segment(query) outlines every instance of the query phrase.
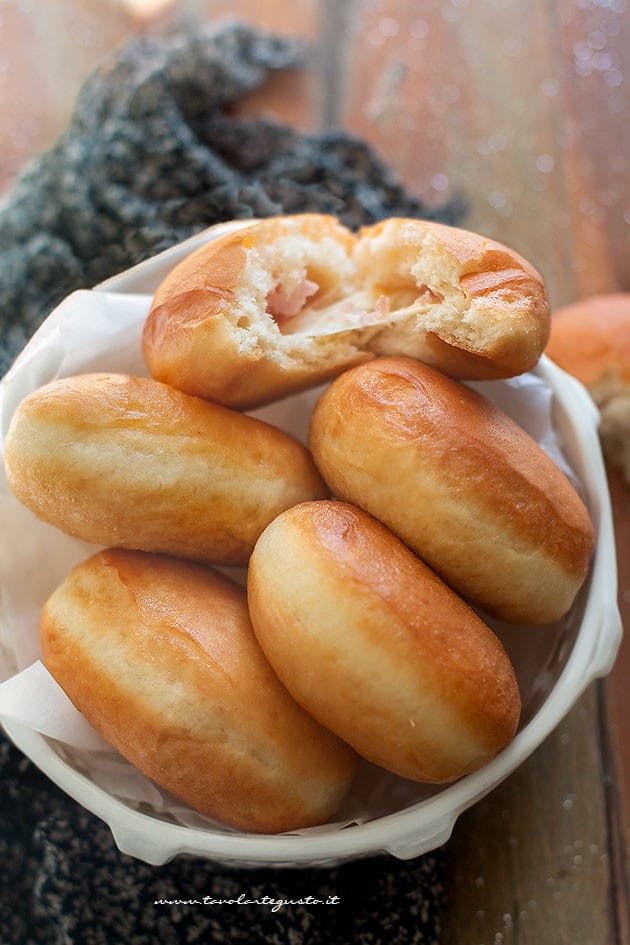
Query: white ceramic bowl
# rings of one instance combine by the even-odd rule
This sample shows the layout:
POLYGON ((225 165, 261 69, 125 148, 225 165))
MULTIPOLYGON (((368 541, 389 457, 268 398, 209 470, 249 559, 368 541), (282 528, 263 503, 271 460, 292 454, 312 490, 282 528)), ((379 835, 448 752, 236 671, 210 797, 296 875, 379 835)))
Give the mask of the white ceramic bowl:
MULTIPOLYGON (((96 784, 59 742, 13 720, 3 722, 10 739, 43 771, 74 799, 108 823, 120 850, 157 865, 180 853, 194 854, 231 865, 305 866, 325 865, 386 851, 400 858, 411 858, 446 842, 460 813, 482 798, 519 766, 557 725, 594 678, 609 673, 620 641, 621 627, 616 604, 616 564, 609 497, 597 434, 597 412, 583 387, 544 358, 533 373, 553 390, 552 410, 554 426, 568 462, 577 475, 597 531, 597 545, 590 575, 568 619, 552 627, 527 630, 502 624, 497 628, 515 665, 524 705, 521 726, 512 743, 493 762, 450 786, 413 786, 385 774, 381 787, 389 801, 380 802, 370 820, 341 829, 324 827, 298 833, 270 836, 239 833, 217 825, 185 826, 148 809, 138 809, 96 784)), ((126 339, 137 346, 143 310, 141 293, 151 293, 169 269, 190 250, 237 224, 227 224, 204 233, 104 283, 98 335, 100 349, 81 344, 75 297, 58 308, 41 328, 4 381, 0 393, 0 410, 3 437, 11 415, 22 396, 54 377, 92 370, 133 370, 133 365, 112 333, 119 301, 135 311, 126 339)), ((2 602, 0 623, 0 679, 23 667, 24 660, 6 640, 17 609, 2 602)), ((0 577, 12 554, 9 535, 0 536, 0 577)), ((37 562, 27 558, 18 564, 26 583, 37 562)), ((4 481, 0 487, 7 502, 11 501, 4 481)), ((257 414, 270 416, 268 407, 257 414)))

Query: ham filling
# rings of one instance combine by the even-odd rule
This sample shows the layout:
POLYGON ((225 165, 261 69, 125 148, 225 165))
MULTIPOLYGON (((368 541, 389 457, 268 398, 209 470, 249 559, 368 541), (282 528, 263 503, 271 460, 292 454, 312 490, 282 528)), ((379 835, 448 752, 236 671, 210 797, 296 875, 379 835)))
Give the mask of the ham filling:
MULTIPOLYGON (((273 318, 282 334, 306 333, 311 335, 350 330, 386 320, 392 311, 391 299, 385 294, 381 294, 374 300, 372 293, 358 291, 347 297, 321 308, 308 305, 309 299, 316 295, 320 287, 316 282, 305 278, 288 291, 280 282, 268 293, 266 301, 268 314, 273 318)), ((418 286, 418 297, 403 309, 396 309, 397 314, 412 309, 417 302, 430 303, 442 301, 442 297, 423 284, 418 286)))
POLYGON ((318 284, 308 279, 304 279, 289 292, 280 284, 276 285, 274 289, 267 295, 267 310, 278 324, 282 321, 295 317, 305 307, 307 300, 319 290, 318 284))

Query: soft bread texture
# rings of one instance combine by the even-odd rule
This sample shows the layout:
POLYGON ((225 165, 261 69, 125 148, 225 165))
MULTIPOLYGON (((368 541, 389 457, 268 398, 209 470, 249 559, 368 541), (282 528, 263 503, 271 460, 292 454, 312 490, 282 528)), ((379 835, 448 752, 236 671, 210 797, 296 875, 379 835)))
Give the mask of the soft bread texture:
POLYGON ((489 613, 514 623, 553 623, 567 612, 586 576, 594 546, 594 531, 586 508, 567 478, 531 437, 485 398, 422 363, 407 358, 383 358, 345 373, 322 394, 311 419, 310 442, 314 459, 334 495, 360 506, 389 526, 457 592, 489 613))
POLYGON ((279 512, 298 502, 329 495, 306 449, 286 434, 261 421, 187 395, 151 379, 111 374, 92 374, 58 380, 32 393, 20 404, 12 420, 5 444, 5 462, 9 484, 18 499, 39 517, 71 535, 99 544, 166 553, 211 563, 244 566, 261 531, 279 512))
POLYGON ((158 288, 143 333, 143 350, 151 375, 189 393, 237 408, 250 408, 328 380, 349 367, 386 353, 415 356, 457 378, 492 378, 512 376, 533 367, 545 347, 549 328, 549 309, 542 278, 528 262, 507 247, 474 233, 426 221, 393 218, 363 230, 357 237, 331 216, 311 214, 268 219, 210 242, 177 265, 158 288))
POLYGON ((517 253, 502 244, 472 232, 431 222, 392 218, 361 231, 355 253, 358 281, 391 299, 392 318, 389 324, 367 341, 369 350, 379 355, 408 355, 438 368, 450 376, 463 379, 493 379, 514 376, 532 368, 540 358, 549 334, 549 305, 542 277, 533 266, 517 253))
POLYGON ((618 293, 587 298, 558 310, 553 315, 551 333, 546 354, 562 368, 573 375, 587 387, 600 411, 599 431, 604 454, 607 460, 621 471, 626 482, 630 484, 630 294, 618 293))
POLYGON ((263 656, 252 630, 244 590, 206 567, 170 557, 119 550, 105 550, 77 566, 47 602, 41 620, 42 660, 83 716, 128 760, 158 784, 203 813, 239 829, 260 832, 277 832, 323 823, 336 811, 354 776, 357 759, 350 748, 317 723, 291 697, 263 656))
POLYGON ((288 300, 299 295, 306 279, 320 286, 315 299, 339 300, 351 271, 350 254, 355 241, 351 233, 329 216, 306 215, 268 220, 220 238, 199 249, 173 269, 158 289, 143 332, 143 351, 150 373, 156 378, 197 396, 240 409, 254 407, 325 381, 346 368, 372 357, 358 347, 359 331, 354 327, 337 333, 285 334, 268 310, 268 299, 280 284, 288 300))
POLYGON ((499 640, 474 612, 402 543, 390 531, 365 512, 347 503, 325 501, 302 504, 280 515, 263 533, 251 558, 248 579, 248 597, 251 619, 260 644, 281 680, 300 704, 369 760, 404 777, 420 781, 450 781, 482 766, 509 743, 517 727, 520 711, 520 699, 514 670, 499 640))

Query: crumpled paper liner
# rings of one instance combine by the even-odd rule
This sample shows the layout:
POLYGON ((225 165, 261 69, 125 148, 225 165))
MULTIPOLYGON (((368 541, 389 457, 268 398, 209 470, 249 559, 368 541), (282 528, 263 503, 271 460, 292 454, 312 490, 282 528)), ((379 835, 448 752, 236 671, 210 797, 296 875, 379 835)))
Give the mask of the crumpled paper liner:
MULTIPOLYGON (((158 817, 191 826, 231 832, 228 828, 190 809, 151 782, 113 750, 80 715, 39 660, 39 614, 46 599, 78 562, 95 553, 97 546, 72 538, 40 520, 18 503, 9 490, 3 468, 0 477, 0 681, 0 720, 16 721, 55 740, 55 748, 69 764, 82 771, 107 792, 158 817)), ((85 372, 106 371, 147 375, 140 348, 141 333, 152 295, 106 291, 78 291, 65 300, 42 326, 4 380, 0 390, 0 430, 3 443, 14 410, 23 397, 33 389, 56 378, 85 372)), ((523 702, 522 725, 534 715, 553 686, 577 633, 579 602, 562 622, 546 627, 514 627, 483 616, 502 639, 517 671, 523 702)), ((338 829, 402 809, 442 790, 442 786, 417 784, 394 776, 364 761, 354 785, 334 823, 294 833, 338 829)), ((552 391, 533 373, 509 380, 470 384, 513 416, 572 477, 554 431, 551 418, 552 391)), ((321 390, 296 395, 251 413, 305 441, 310 413, 321 390)), ((244 570, 221 569, 244 584, 244 570)))

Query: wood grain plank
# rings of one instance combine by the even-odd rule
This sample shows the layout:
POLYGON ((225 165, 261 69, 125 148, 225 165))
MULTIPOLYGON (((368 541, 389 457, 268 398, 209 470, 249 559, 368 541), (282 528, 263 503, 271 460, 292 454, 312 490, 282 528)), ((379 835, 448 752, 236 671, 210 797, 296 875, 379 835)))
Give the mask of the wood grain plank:
POLYGON ((0 5, 0 193, 6 190, 27 159, 50 145, 67 123, 79 87, 101 58, 134 33, 130 12, 112 0, 47 0, 45 4, 27 5, 15 0, 5 0, 0 5))
POLYGON ((345 123, 375 143, 408 183, 433 205, 455 192, 463 195, 469 207, 467 225, 514 246, 544 268, 548 283, 559 283, 558 273, 568 270, 568 251, 557 238, 557 224, 548 213, 549 176, 536 165, 538 157, 553 154, 554 114, 539 87, 549 73, 552 54, 540 2, 529 4, 527 17, 514 18, 512 6, 495 0, 475 7, 474 12, 467 5, 422 4, 422 17, 416 17, 405 0, 393 3, 375 2, 361 7, 354 46, 353 79, 345 114, 345 123))
POLYGON ((601 776, 601 755, 596 686, 592 686, 565 720, 528 761, 487 798, 461 818, 448 845, 449 867, 447 886, 448 902, 443 921, 443 945, 614 945, 618 942, 614 907, 606 812, 606 792, 601 776))
POLYGON ((625 0, 612 0, 608 3, 576 3, 572 0, 563 0, 557 5, 560 24, 564 124, 562 130, 564 138, 563 160, 560 167, 568 192, 569 229, 572 235, 574 252, 575 297, 622 289, 630 289, 630 152, 630 124, 627 117, 630 101, 627 78, 630 73, 630 21, 625 0))
POLYGON ((618 588, 618 603, 624 629, 624 634, 615 665, 604 689, 602 709, 604 716, 606 744, 608 755, 608 775, 612 797, 609 807, 611 822, 611 853, 617 893, 620 933, 620 940, 626 945, 630 940, 630 688, 627 683, 630 676, 630 488, 616 470, 609 469, 608 475, 613 511, 617 550, 618 588))
POLYGON ((628 91, 622 86, 609 89, 608 100, 599 86, 618 81, 630 52, 622 4, 573 3, 553 4, 540 0, 527 4, 527 16, 515 15, 514 5, 497 0, 474 6, 461 1, 447 6, 434 0, 418 5, 399 0, 373 0, 357 7, 354 38, 348 50, 349 78, 343 111, 344 123, 373 143, 406 181, 433 205, 454 192, 462 193, 469 206, 468 226, 512 245, 533 261, 544 273, 554 306, 592 290, 627 285, 628 232, 628 122, 622 119, 628 91), (604 34, 611 67, 576 76, 576 43, 602 44, 604 34))
POLYGON ((611 909, 615 918, 617 942, 621 945, 630 945, 630 896, 627 835, 628 831, 628 813, 627 800, 628 786, 624 779, 624 773, 618 752, 620 731, 616 726, 616 719, 610 705, 611 688, 610 680, 599 683, 601 737, 604 777, 607 795, 607 808, 612 899, 611 909))

